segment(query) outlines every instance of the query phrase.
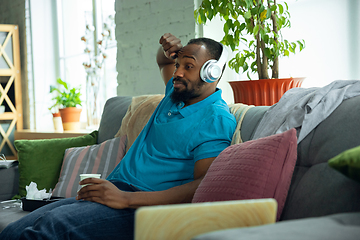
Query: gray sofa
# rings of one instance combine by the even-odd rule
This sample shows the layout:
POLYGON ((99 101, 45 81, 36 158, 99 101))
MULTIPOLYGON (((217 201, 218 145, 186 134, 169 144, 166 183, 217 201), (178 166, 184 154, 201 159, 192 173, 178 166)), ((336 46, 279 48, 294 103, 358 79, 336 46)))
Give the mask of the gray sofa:
MULTIPOLYGON (((346 100, 326 119, 309 134, 298 146, 298 157, 287 198, 280 221, 274 224, 256 227, 232 229, 213 232, 197 236, 195 240, 216 239, 360 239, 360 183, 350 179, 328 166, 327 160, 346 150, 360 145, 360 128, 359 124, 360 114, 360 96, 346 100)), ((119 129, 121 121, 131 101, 131 97, 116 97, 108 100, 105 106, 99 130, 98 143, 113 137, 119 129)), ((1 186, 0 191, 0 200, 7 200, 17 193, 18 175, 17 167, 9 169, 0 169, 0 176, 1 186)), ((244 118, 241 129, 242 137, 244 141, 250 140, 254 133, 258 124, 269 107, 254 107, 247 112, 244 118)), ((0 210, 0 231, 9 223, 27 214, 19 208, 2 208, 0 210)))

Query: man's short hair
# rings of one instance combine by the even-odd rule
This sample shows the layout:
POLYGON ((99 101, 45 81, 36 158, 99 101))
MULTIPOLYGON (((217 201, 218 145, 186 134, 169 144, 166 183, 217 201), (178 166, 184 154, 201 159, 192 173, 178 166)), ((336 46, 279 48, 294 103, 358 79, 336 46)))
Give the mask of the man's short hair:
MULTIPOLYGON (((192 39, 188 42, 188 46, 189 44, 204 45, 206 48, 210 58, 212 59, 219 60, 222 52, 223 50, 223 48, 220 43, 212 39, 206 38, 197 38, 196 39, 192 39)), ((223 74, 226 67, 226 65, 225 63, 222 69, 222 73, 223 74)), ((219 79, 217 80, 220 80, 222 76, 222 75, 221 75, 219 79)))
POLYGON ((188 42, 188 46, 190 44, 203 45, 205 46, 210 57, 210 58, 214 59, 219 60, 220 57, 222 52, 222 47, 220 43, 212 39, 206 38, 195 38, 197 39, 192 39, 188 42))

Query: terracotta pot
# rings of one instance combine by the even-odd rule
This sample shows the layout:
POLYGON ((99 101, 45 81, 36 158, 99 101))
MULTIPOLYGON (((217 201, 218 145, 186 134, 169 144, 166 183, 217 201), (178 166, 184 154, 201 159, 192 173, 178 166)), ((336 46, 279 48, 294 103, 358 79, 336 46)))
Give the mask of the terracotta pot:
POLYGON ((238 81, 231 81, 229 82, 231 86, 234 93, 234 103, 243 103, 248 105, 263 106, 270 106, 278 102, 284 93, 288 90, 295 87, 300 87, 302 83, 305 78, 284 78, 280 79, 262 79, 258 80, 238 81))
POLYGON ((80 108, 73 107, 69 107, 67 108, 59 109, 62 121, 63 129, 66 130, 76 130, 80 129, 80 116, 82 109, 80 108))

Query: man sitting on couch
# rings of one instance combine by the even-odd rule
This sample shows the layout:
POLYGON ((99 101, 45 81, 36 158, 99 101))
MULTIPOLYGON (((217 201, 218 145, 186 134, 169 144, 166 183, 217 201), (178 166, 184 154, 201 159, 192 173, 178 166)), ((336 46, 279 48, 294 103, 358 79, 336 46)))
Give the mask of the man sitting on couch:
POLYGON ((190 202, 195 191, 216 156, 224 149, 229 146, 236 124, 234 116, 230 113, 226 103, 221 97, 221 91, 216 87, 225 65, 226 51, 218 42, 206 38, 194 39, 183 47, 180 40, 171 34, 164 34, 160 40, 161 47, 158 52, 157 59, 161 74, 166 86, 165 96, 138 137, 122 160, 106 180, 93 178, 82 180, 80 184, 90 184, 80 190, 77 197, 61 200, 38 209, 16 222, 9 225, 0 235, 0 239, 133 239, 135 208, 142 206, 190 202))

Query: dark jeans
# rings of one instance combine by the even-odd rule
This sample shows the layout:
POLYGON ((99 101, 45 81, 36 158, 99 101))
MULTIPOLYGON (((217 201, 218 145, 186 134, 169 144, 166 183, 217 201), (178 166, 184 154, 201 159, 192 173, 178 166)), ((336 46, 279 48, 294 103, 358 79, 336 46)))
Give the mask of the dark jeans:
MULTIPOLYGON (((31 239, 86 239, 133 239, 134 235, 134 217, 135 209, 114 209, 98 203, 83 201, 78 201, 73 198, 68 198, 44 206, 34 211, 22 218, 6 227, 0 234, 0 240, 31 239)), ((112 181, 118 188, 124 191, 129 191, 133 192, 137 190, 125 183, 112 181)))

